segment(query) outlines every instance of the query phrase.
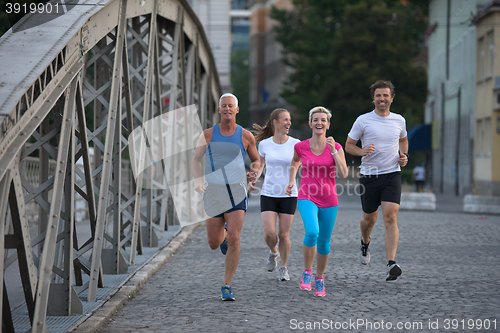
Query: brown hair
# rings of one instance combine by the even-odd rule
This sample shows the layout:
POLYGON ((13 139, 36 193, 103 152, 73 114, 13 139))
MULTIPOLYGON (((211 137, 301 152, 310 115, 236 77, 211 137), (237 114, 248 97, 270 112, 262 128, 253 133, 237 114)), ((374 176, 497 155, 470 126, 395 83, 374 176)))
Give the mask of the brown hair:
POLYGON ((277 120, 279 119, 279 115, 284 112, 288 112, 289 114, 288 110, 282 108, 278 108, 278 109, 273 110, 270 116, 270 118, 267 122, 265 126, 261 126, 257 124, 253 124, 254 131, 253 129, 252 131, 255 136, 257 142, 259 142, 270 137, 274 135, 274 133, 273 120, 277 120))
POLYGON ((378 80, 370 86, 370 91, 372 99, 374 98, 374 93, 376 89, 383 88, 388 88, 390 89, 391 97, 394 97, 395 93, 395 88, 391 81, 378 80))

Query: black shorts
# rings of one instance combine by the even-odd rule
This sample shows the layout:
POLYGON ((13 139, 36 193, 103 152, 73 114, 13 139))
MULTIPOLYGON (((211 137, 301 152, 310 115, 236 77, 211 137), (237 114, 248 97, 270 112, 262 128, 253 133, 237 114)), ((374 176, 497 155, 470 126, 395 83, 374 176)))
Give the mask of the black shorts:
POLYGON ((296 210, 297 204, 297 197, 286 197, 278 198, 261 195, 260 200, 261 212, 268 211, 274 211, 272 212, 294 215, 296 210))
POLYGON ((401 192, 401 171, 379 175, 361 175, 359 182, 362 187, 361 202, 363 211, 368 214, 375 212, 381 204, 381 202, 392 202, 400 204, 401 192))
POLYGON ((240 184, 229 184, 224 185, 212 184, 208 184, 205 189, 205 193, 203 195, 204 208, 207 215, 213 217, 223 217, 225 212, 226 213, 232 212, 238 210, 242 210, 246 211, 248 207, 248 199, 245 185, 240 183, 240 184))

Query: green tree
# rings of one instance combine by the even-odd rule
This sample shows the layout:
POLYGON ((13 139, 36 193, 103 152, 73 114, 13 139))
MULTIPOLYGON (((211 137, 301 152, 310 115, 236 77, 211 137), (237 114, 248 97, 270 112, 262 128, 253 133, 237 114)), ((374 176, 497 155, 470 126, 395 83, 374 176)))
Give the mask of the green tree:
POLYGON ((238 123, 245 127, 250 126, 249 121, 249 51, 246 49, 234 49, 231 54, 231 83, 233 88, 233 92, 238 98, 238 103, 240 108, 240 112, 238 116, 238 123))
POLYGON ((2 11, 0 13, 0 36, 6 32, 18 21, 25 15, 25 9, 22 5, 27 4, 28 6, 26 10, 29 12, 29 4, 32 3, 43 3, 47 1, 39 0, 11 0, 13 1, 5 0, 0 0, 0 7, 2 11), (7 7, 7 3, 14 4, 19 4, 19 7, 14 8, 9 6, 9 8, 7 7), (9 14, 6 13, 10 10, 9 14))
POLYGON ((298 108, 300 114, 294 117, 304 125, 307 115, 305 111, 317 105, 322 105, 330 109, 333 113, 331 129, 340 142, 344 141, 355 119, 361 114, 373 109, 369 88, 372 83, 380 79, 392 81, 396 88, 396 96, 390 111, 402 114, 408 120, 407 129, 423 120, 423 113, 426 96, 427 75, 424 67, 416 66, 414 60, 421 50, 426 23, 428 1, 392 0, 293 0, 294 8, 290 11, 273 9, 270 16, 279 22, 276 28, 277 41, 282 44, 284 63, 292 68, 293 72, 285 81, 282 97, 298 108))

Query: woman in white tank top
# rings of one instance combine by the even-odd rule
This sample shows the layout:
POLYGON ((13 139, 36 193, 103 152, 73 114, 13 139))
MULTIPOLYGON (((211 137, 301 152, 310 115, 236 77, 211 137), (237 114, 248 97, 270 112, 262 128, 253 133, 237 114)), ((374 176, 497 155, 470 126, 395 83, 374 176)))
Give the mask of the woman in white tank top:
MULTIPOLYGON (((260 198, 261 208, 261 215, 264 231, 264 238, 270 250, 266 265, 267 271, 272 272, 278 265, 278 260, 281 256, 281 264, 279 270, 279 281, 289 281, 287 266, 291 245, 289 234, 297 203, 297 187, 292 192, 292 196, 288 196, 285 191, 289 181, 290 165, 294 152, 294 145, 301 141, 288 135, 291 124, 290 113, 284 109, 276 109, 270 114, 270 119, 264 127, 254 124, 254 133, 259 144, 258 149, 261 165, 256 177, 259 178, 266 164, 266 172, 260 198), (276 233, 276 223, 279 218, 278 233, 276 233)), ((249 190, 253 190, 253 186, 249 184, 249 190)))

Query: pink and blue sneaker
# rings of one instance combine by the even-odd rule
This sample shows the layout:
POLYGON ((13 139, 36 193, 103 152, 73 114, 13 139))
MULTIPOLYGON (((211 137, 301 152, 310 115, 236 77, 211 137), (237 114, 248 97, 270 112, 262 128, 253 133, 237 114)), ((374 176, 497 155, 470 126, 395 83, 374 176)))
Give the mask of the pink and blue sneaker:
POLYGON ((300 284, 300 289, 309 291, 311 290, 311 286, 312 274, 308 274, 308 273, 304 271, 300 284))
POLYGON ((320 280, 316 278, 315 281, 315 288, 314 295, 317 296, 324 297, 326 294, 325 290, 324 281, 325 280, 321 279, 320 280))

